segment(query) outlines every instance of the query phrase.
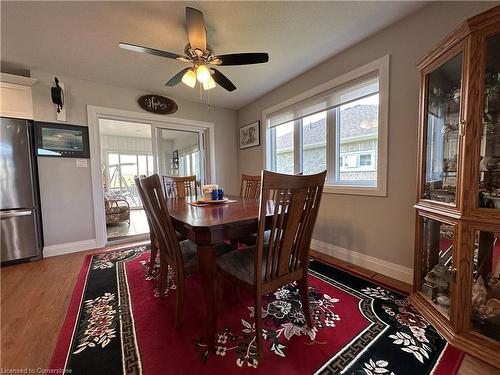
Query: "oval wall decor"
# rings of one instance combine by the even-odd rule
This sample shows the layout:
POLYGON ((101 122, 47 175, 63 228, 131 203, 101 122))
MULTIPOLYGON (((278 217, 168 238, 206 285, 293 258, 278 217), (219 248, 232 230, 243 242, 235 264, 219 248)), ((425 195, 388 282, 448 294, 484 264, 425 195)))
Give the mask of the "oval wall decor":
POLYGON ((157 114, 171 114, 177 111, 178 107, 176 103, 172 100, 163 96, 157 95, 145 95, 138 98, 138 103, 142 109, 157 114))

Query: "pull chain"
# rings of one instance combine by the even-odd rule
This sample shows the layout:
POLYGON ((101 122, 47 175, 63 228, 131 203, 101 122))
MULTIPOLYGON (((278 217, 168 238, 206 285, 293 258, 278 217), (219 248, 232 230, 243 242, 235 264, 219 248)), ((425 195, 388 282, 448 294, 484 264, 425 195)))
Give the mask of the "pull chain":
POLYGON ((207 106, 209 112, 211 108, 210 103, 210 90, 207 90, 207 95, 206 93, 207 101, 207 106))

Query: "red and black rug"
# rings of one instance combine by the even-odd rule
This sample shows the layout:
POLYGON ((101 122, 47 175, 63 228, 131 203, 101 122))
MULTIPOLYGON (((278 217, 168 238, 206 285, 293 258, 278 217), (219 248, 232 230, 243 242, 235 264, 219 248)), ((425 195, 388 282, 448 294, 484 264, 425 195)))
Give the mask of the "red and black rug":
POLYGON ((420 315, 402 294, 316 260, 310 261, 310 298, 315 327, 311 330, 306 328, 296 285, 291 284, 265 297, 263 312, 266 353, 261 364, 255 358, 253 307, 251 296, 241 295, 238 301, 227 287, 219 318, 216 355, 208 355, 203 337, 205 317, 201 285, 196 275, 187 279, 183 324, 179 330, 174 330, 175 285, 171 285, 167 296, 159 297, 155 289, 156 279, 146 277, 149 252, 147 246, 128 249, 88 256, 85 261, 51 362, 51 369, 65 369, 72 374, 220 374, 224 373, 281 374, 386 374, 391 375, 456 374, 464 353, 450 346, 426 320, 420 315))

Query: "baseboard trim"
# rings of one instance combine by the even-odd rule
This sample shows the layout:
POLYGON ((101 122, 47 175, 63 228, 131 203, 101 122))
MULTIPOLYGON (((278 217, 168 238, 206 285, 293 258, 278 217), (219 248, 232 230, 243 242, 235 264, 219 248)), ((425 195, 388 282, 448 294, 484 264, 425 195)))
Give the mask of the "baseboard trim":
POLYGON ((387 261, 347 249, 321 241, 313 239, 311 243, 311 249, 331 256, 336 258, 368 269, 404 282, 409 284, 413 284, 413 270, 409 268, 387 261))
POLYGON ((48 246, 44 246, 43 251, 43 256, 46 257, 56 256, 70 253, 94 249, 97 247, 97 239, 89 239, 85 240, 72 242, 48 246))

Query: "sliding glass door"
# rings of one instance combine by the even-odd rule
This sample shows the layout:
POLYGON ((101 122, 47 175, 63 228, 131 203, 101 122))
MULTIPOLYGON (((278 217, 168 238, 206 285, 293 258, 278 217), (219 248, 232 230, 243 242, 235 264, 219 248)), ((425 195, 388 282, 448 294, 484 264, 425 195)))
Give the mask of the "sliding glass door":
POLYGON ((205 174, 206 162, 205 151, 206 128, 172 123, 140 122, 130 119, 122 119, 100 118, 99 122, 101 166, 101 174, 104 193, 104 204, 106 224, 106 233, 108 241, 133 237, 138 238, 148 233, 149 229, 141 200, 134 179, 137 176, 154 174, 174 176, 188 176, 195 175, 198 189, 205 183, 205 174))
POLYGON ((204 143, 205 135, 203 130, 179 130, 174 128, 158 127, 156 136, 157 140, 156 144, 158 167, 159 174, 173 176, 187 176, 196 175, 197 184, 198 188, 205 183, 205 156, 204 143))

